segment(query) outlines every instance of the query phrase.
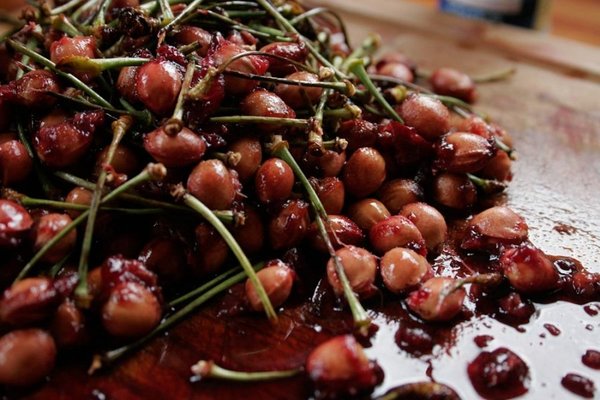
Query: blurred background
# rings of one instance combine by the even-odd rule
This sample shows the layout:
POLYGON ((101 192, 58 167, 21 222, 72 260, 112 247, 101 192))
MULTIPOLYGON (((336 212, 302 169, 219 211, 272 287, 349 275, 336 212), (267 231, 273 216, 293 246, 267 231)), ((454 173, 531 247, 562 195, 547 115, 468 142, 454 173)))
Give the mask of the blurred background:
MULTIPOLYGON (((388 0, 419 4, 425 7, 436 8, 470 17, 483 16, 493 20, 500 20, 504 14, 503 21, 517 22, 523 25, 529 25, 533 28, 549 31, 551 34, 600 46, 600 0, 388 0)), ((25 0, 0 0, 0 9, 16 11, 25 4, 25 0)))
POLYGON ((502 14, 509 15, 508 19, 515 21, 521 15, 521 21, 525 21, 532 16, 527 14, 533 11, 533 24, 538 29, 550 31, 551 34, 600 46, 600 0, 395 0, 420 4, 424 6, 433 8, 438 7, 456 13, 473 16, 483 14, 490 18, 494 19, 502 14), (509 16, 513 14, 513 19, 509 16))

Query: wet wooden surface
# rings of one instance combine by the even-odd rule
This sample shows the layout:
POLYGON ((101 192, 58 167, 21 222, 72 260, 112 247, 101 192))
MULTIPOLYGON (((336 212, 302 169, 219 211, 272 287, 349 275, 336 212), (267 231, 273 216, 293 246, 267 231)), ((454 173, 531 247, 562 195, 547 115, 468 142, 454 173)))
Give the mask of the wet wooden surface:
MULTIPOLYGON (((532 241, 548 253, 574 256, 592 271, 600 272, 600 209, 597 205, 600 192, 600 85, 594 82, 594 68, 588 61, 600 59, 597 49, 576 47, 578 51, 589 50, 588 59, 574 60, 567 66, 488 46, 476 41, 464 42, 464 26, 442 35, 439 28, 429 34, 384 19, 349 12, 345 15, 354 40, 371 31, 379 31, 387 47, 400 49, 428 69, 444 65, 457 67, 476 75, 515 65, 517 73, 509 80, 480 86, 479 110, 489 114, 513 134, 520 159, 515 165, 515 177, 507 193, 508 203, 526 217, 532 241), (574 227, 571 233, 558 232, 559 223, 574 227)), ((216 382, 190 382, 190 366, 199 359, 212 359, 229 368, 247 370, 283 369, 301 366, 310 350, 328 336, 348 331, 348 314, 339 310, 327 311, 328 303, 320 308, 311 304, 312 290, 306 289, 282 311, 280 323, 274 328, 259 315, 237 314, 223 315, 219 312, 237 303, 239 289, 217 301, 112 369, 90 377, 85 374, 90 357, 77 353, 76 361, 65 359, 45 384, 24 393, 9 393, 7 398, 54 399, 300 399, 309 398, 313 390, 303 376, 282 381, 248 385, 216 382)), ((451 385, 465 399, 477 397, 468 380, 465 365, 480 352, 473 342, 474 336, 488 334, 494 337, 491 348, 507 346, 523 357, 532 370, 531 389, 526 398, 575 398, 560 386, 560 378, 571 371, 600 382, 600 373, 581 365, 580 357, 589 348, 599 349, 600 315, 585 312, 582 306, 563 302, 537 306, 538 312, 521 331, 487 317, 467 319, 448 330, 449 337, 428 356, 419 358, 402 351, 393 340, 403 311, 399 302, 383 305, 375 301, 368 304, 369 312, 380 328, 367 351, 369 356, 378 360, 386 373, 385 381, 374 393, 379 394, 396 385, 417 380, 433 379, 451 385), (558 336, 551 336, 543 325, 552 323, 562 331, 558 336)), ((586 310, 600 310, 600 302, 592 302, 586 310)), ((330 2, 341 6, 342 0, 330 2)))

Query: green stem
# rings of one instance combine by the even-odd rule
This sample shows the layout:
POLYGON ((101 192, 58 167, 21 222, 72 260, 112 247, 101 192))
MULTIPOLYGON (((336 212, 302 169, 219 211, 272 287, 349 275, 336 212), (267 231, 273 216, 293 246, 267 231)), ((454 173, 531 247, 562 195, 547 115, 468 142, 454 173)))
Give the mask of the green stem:
POLYGON ((502 151, 506 152, 509 157, 512 161, 516 159, 515 150, 504 143, 499 137, 494 135, 494 140, 497 147, 502 151))
POLYGON ((86 73, 95 76, 100 75, 103 71, 115 68, 121 68, 129 66, 139 66, 147 63, 151 60, 146 58, 128 57, 100 58, 90 58, 82 56, 69 56, 60 61, 56 66, 57 68, 82 73, 86 73))
MULTIPOLYGON (((195 289, 169 302, 167 306, 169 308, 174 308, 183 303, 186 303, 192 299, 197 297, 211 288, 231 277, 237 274, 243 274, 245 277, 245 273, 239 265, 221 274, 209 281, 195 289)), ((264 267, 265 263, 261 262, 254 265, 253 267, 256 271, 259 267, 260 268, 264 267)))
POLYGON ((504 80, 508 78, 513 75, 516 71, 516 67, 509 67, 502 70, 495 71, 484 74, 482 74, 475 76, 470 77, 474 82, 478 84, 483 83, 487 83, 504 80))
POLYGON ((304 127, 308 126, 310 122, 305 119, 285 118, 275 117, 253 116, 248 116, 239 115, 235 116, 227 116, 211 117, 208 121, 215 123, 223 123, 246 124, 261 124, 276 125, 296 127, 304 127))
POLYGON ((404 122, 391 105, 390 105, 370 78, 366 71, 362 59, 356 59, 348 64, 348 69, 357 76, 358 79, 362 82, 377 101, 386 111, 392 118, 401 123, 405 123, 404 122))
MULTIPOLYGON (((91 300, 89 295, 87 277, 89 256, 91 249, 96 218, 100 205, 105 184, 108 174, 105 168, 101 168, 93 193, 92 200, 88 212, 88 218, 84 234, 78 267, 79 281, 78 285, 75 290, 75 295, 79 304, 85 306, 82 308, 87 308, 91 300)), ((112 124, 113 136, 103 163, 107 165, 111 164, 118 145, 133 123, 131 117, 127 116, 122 116, 112 124)))
MULTIPOLYGON (((44 199, 33 198, 25 196, 19 198, 19 202, 24 206, 29 207, 45 207, 66 210, 85 211, 89 209, 90 205, 72 203, 59 201, 55 201, 44 199)), ((102 205, 99 209, 103 211, 111 211, 129 214, 141 214, 139 215, 162 213, 166 211, 161 208, 134 208, 112 207, 103 207, 102 205)))
POLYGON ((349 82, 325 82, 321 81, 313 82, 309 81, 293 80, 279 77, 260 75, 230 70, 232 71, 224 71, 225 74, 241 78, 260 81, 277 83, 278 84, 284 84, 305 87, 317 87, 334 89, 344 94, 352 96, 351 95, 356 92, 354 86, 349 82))
MULTIPOLYGON (((162 164, 149 164, 142 172, 106 195, 102 200, 102 203, 108 202, 121 194, 145 181, 153 179, 154 180, 162 179, 167 172, 162 164)), ((45 244, 30 260, 23 268, 15 280, 15 282, 20 280, 26 276, 31 268, 57 243, 70 232, 83 222, 89 214, 89 210, 85 211, 45 244)))
POLYGON ((340 69, 345 72, 348 71, 352 63, 356 60, 361 59, 372 56, 375 51, 379 48, 381 41, 380 36, 375 34, 371 34, 362 42, 360 46, 353 51, 344 61, 341 66, 340 69))
POLYGON ((168 0, 158 0, 161 10, 163 17, 162 21, 168 23, 172 21, 175 17, 172 11, 169 3, 168 0))
POLYGON ((268 317, 272 322, 276 322, 278 317, 264 288, 261 282, 258 278, 250 262, 237 242, 232 235, 218 218, 216 218, 209 208, 196 198, 189 193, 185 193, 182 198, 184 203, 192 209, 198 212, 208 223, 214 227, 224 240, 232 251, 247 275, 255 289, 268 317))
POLYGON ((17 129, 18 135, 21 142, 24 146, 30 158, 33 160, 34 170, 39 181, 42 187, 43 192, 49 197, 53 197, 56 192, 56 188, 52 184, 49 179, 44 168, 40 164, 39 160, 33 150, 29 141, 26 136, 21 123, 17 123, 17 129))
MULTIPOLYGON (((181 309, 164 319, 155 329, 145 336, 133 343, 105 353, 101 355, 96 355, 89 371, 90 374, 99 369, 108 366, 125 355, 139 348, 151 339, 164 332, 182 320, 193 312, 199 307, 220 293, 225 291, 236 284, 246 279, 247 275, 244 270, 211 288, 181 309)), ((255 266, 256 270, 260 270, 261 266, 255 266)))
POLYGON ((200 360, 190 368, 192 373, 201 379, 207 378, 241 382, 253 382, 287 378, 295 376, 301 373, 303 370, 302 368, 280 371, 270 371, 250 372, 236 371, 223 368, 211 361, 200 360))
MULTIPOLYGON (((21 78, 24 74, 25 73, 25 69, 28 65, 30 61, 30 56, 24 54, 21 60, 21 66, 17 72, 15 79, 17 80, 21 78)), ((32 51, 34 51, 34 49, 37 45, 37 40, 35 37, 31 37, 27 42, 25 46, 32 51)))
POLYGON ((187 93, 189 92, 195 68, 195 61, 191 60, 187 66, 186 71, 180 92, 177 101, 171 120, 176 120, 182 124, 184 108, 183 106, 187 97, 187 93))
POLYGON ((65 15, 61 14, 52 18, 52 26, 53 28, 63 32, 72 37, 79 35, 81 35, 81 33, 71 22, 65 15))
POLYGON ((178 24, 185 18, 187 17, 187 15, 195 11, 198 6, 204 1, 202 0, 195 0, 187 6, 178 16, 171 20, 168 24, 164 26, 163 30, 168 32, 169 30, 178 24))
POLYGON ((110 5, 112 1, 113 0, 100 0, 102 1, 98 10, 98 12, 94 20, 92 25, 95 27, 99 27, 100 26, 105 25, 106 21, 105 20, 105 16, 110 5))
POLYGON ((267 0, 257 0, 257 3, 260 5, 287 31, 298 36, 305 44, 312 55, 323 65, 332 69, 338 79, 346 79, 347 77, 319 52, 317 48, 307 39, 299 33, 297 29, 267 0))
POLYGON ((51 15, 58 15, 68 11, 76 7, 84 1, 85 0, 71 0, 66 3, 51 10, 51 15))
POLYGON ((505 190, 507 186, 505 183, 496 180, 488 179, 481 178, 467 172, 467 176, 471 182, 481 189, 484 193, 489 194, 493 194, 501 192, 505 190))
POLYGON ((80 89, 87 94, 98 104, 104 107, 112 107, 110 103, 103 98, 86 84, 73 75, 62 71, 56 67, 55 63, 23 45, 22 44, 11 39, 6 40, 13 49, 23 54, 28 55, 35 61, 50 69, 57 74, 70 81, 76 87, 80 89))
POLYGON ((355 326, 360 330, 367 328, 371 322, 369 317, 352 289, 341 261, 335 252, 325 225, 329 221, 327 213, 317 194, 300 167, 295 160, 290 152, 286 142, 281 141, 274 144, 272 150, 272 154, 280 158, 290 166, 306 191, 311 205, 315 213, 315 219, 321 236, 326 244, 328 251, 334 262, 334 266, 343 288, 345 298, 351 310, 355 326))

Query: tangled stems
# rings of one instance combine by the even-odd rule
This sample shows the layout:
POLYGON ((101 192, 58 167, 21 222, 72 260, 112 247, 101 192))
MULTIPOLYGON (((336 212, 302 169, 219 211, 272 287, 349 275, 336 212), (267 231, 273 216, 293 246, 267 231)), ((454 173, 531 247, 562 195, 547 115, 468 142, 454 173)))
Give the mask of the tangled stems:
MULTIPOLYGON (((94 227, 104 187, 108 174, 106 168, 101 169, 93 194, 86 226, 80 256, 78 271, 80 279, 75 291, 75 295, 78 302, 84 305, 89 305, 89 297, 87 280, 88 264, 88 260, 92 242, 94 227)), ((132 118, 128 116, 123 116, 113 123, 113 136, 107 152, 106 157, 103 161, 104 165, 110 165, 114 156, 118 145, 133 122, 132 118)))
POLYGON ((265 310, 266 315, 273 323, 277 322, 278 317, 264 288, 257 276, 250 262, 237 242, 232 235, 223 224, 212 212, 208 207, 195 197, 188 193, 184 193, 182 197, 183 202, 189 207, 200 214, 208 223, 214 227, 224 240, 232 251, 247 275, 255 289, 265 310))
POLYGON ((348 70, 354 74, 366 87, 368 90, 392 118, 401 123, 405 123, 404 122, 394 109, 387 101, 376 86, 374 84, 368 74, 366 70, 362 59, 353 59, 347 66, 348 70))
POLYGON ((82 81, 70 73, 66 73, 57 68, 55 63, 43 56, 12 39, 8 39, 7 41, 10 46, 17 51, 25 55, 27 55, 33 60, 48 68, 62 77, 70 81, 75 86, 90 96, 95 103, 103 107, 112 108, 112 105, 82 81))
POLYGON ((345 298, 351 310, 354 322, 356 328, 362 331, 370 326, 371 321, 351 287, 343 266, 339 257, 335 254, 335 250, 332 244, 327 231, 326 226, 329 222, 327 213, 317 194, 300 167, 295 160, 289 150, 287 142, 279 139, 272 146, 271 153, 285 161, 292 169, 306 191, 311 205, 315 213, 315 219, 319 232, 327 246, 328 251, 334 262, 334 266, 343 288, 345 298))
POLYGON ((310 121, 305 119, 286 118, 276 117, 252 116, 236 115, 238 116, 227 116, 211 117, 208 121, 215 123, 224 123, 247 124, 252 124, 256 123, 273 125, 277 125, 293 127, 305 127, 310 124, 310 121))
MULTIPOLYGON (((182 308, 166 318, 153 330, 145 336, 133 343, 94 357, 92 364, 89 369, 88 373, 91 374, 97 370, 108 366, 125 355, 145 344, 149 340, 166 331, 171 327, 181 321, 205 303, 220 293, 225 291, 234 285, 244 280, 247 276, 246 271, 242 271, 220 282, 209 289, 182 308)), ((262 263, 251 267, 252 272, 254 273, 262 268, 262 263)), ((200 291, 197 289, 191 292, 200 291)), ((229 271, 224 274, 229 274, 229 271)))
POLYGON ((299 374, 303 371, 301 368, 281 371, 270 371, 248 372, 237 371, 226 369, 216 364, 212 361, 200 360, 190 368, 193 374, 200 379, 208 378, 242 382, 253 382, 277 379, 282 379, 292 377, 299 374))
MULTIPOLYGON (((158 180, 163 179, 166 174, 166 168, 161 164, 149 164, 142 172, 106 195, 101 201, 101 203, 107 202, 119 196, 119 195, 143 182, 150 180, 158 180)), ((30 260, 23 268, 15 279, 16 282, 24 278, 35 264, 53 247, 71 231, 83 222, 89 216, 89 210, 86 210, 79 216, 66 226, 43 246, 30 260)))

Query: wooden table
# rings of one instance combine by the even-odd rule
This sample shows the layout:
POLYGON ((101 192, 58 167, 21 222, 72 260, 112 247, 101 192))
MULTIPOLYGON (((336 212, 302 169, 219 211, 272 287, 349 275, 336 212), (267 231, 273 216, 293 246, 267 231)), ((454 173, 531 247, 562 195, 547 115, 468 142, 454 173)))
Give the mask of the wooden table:
MULTIPOLYGON (((343 0, 313 1, 342 11, 355 43, 368 32, 378 31, 388 49, 400 49, 428 70, 442 65, 460 68, 474 75, 514 66, 518 72, 507 81, 487 84, 480 87, 479 109, 492 116, 513 134, 519 153, 514 180, 508 191, 508 203, 527 218, 533 242, 549 253, 576 257, 589 269, 600 272, 600 161, 600 51, 595 48, 530 32, 439 15, 431 10, 389 0, 353 1, 343 0), (568 232, 557 228, 563 224, 575 228, 568 232)), ((237 315, 218 317, 218 305, 207 308, 107 373, 87 377, 85 362, 68 362, 54 373, 49 382, 22 395, 31 399, 105 398, 110 399, 242 399, 306 399, 311 393, 307 379, 300 377, 278 382, 246 385, 212 382, 189 383, 189 366, 200 358, 213 359, 231 368, 251 370, 292 368, 301 365, 310 350, 329 336, 348 331, 348 313, 334 312, 324 318, 307 303, 291 303, 281 314, 281 323, 273 328, 261 316, 237 315)), ((600 317, 585 312, 581 306, 568 303, 538 305, 538 314, 520 332, 489 317, 462 322, 452 329, 449 346, 436 349, 430 357, 415 358, 400 350, 393 339, 400 321, 389 317, 377 303, 369 305, 370 313, 380 328, 367 351, 386 371, 385 381, 375 392, 379 394, 396 385, 417 380, 431 379, 452 385, 464 399, 478 398, 468 380, 465 367, 480 351, 473 342, 474 336, 489 334, 494 336, 491 348, 507 345, 521 355, 532 368, 531 390, 526 398, 575 398, 560 386, 560 377, 569 372, 578 372, 600 383, 600 372, 582 366, 579 358, 589 348, 599 348, 600 317), (562 332, 556 337, 549 334, 545 324, 556 325, 562 332)), ((224 302, 235 302, 239 289, 225 297, 224 302)), ((600 309, 600 302, 594 301, 589 307, 600 309)))

